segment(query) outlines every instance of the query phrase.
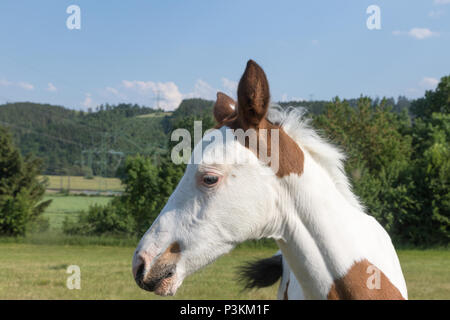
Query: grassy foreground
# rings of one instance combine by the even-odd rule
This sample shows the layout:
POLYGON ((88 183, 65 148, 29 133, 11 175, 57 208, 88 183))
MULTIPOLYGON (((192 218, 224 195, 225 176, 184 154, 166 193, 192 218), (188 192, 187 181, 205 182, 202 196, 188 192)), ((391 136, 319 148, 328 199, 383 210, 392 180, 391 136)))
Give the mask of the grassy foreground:
MULTIPOLYGON (((139 289, 134 282, 131 275, 131 258, 135 247, 89 246, 41 245, 10 243, 0 243, 0 299, 162 299, 160 297, 139 289), (69 290, 66 286, 67 277, 66 270, 69 265, 78 265, 81 269, 81 290, 69 290)), ((235 280, 237 267, 249 259, 267 257, 277 250, 272 248, 260 248, 240 247, 185 280, 175 297, 169 297, 164 299, 275 299, 278 284, 262 290, 242 292, 242 286, 235 280)), ((399 255, 408 286, 410 299, 450 299, 450 250, 400 250, 399 255)))
MULTIPOLYGON (((129 247, 34 245, 25 244, 2 243, 0 247, 0 299, 159 299, 163 298, 137 288, 131 274, 131 260, 135 247, 129 247), (68 266, 75 264, 81 268, 81 290, 69 290, 66 286, 67 277, 66 270, 68 266)), ((175 297, 169 297, 164 299, 276 299, 276 287, 266 289, 258 291, 241 293, 241 288, 235 280, 235 267, 248 259, 250 252, 252 257, 266 257, 271 255, 277 250, 271 249, 253 249, 243 248, 225 256, 215 263, 186 279, 175 297)))

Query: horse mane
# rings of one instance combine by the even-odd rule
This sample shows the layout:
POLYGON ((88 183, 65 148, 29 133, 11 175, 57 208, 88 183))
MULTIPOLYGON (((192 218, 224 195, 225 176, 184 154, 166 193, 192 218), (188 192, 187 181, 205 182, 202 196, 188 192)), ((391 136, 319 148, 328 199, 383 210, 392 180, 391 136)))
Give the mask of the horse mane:
POLYGON ((329 175, 335 184, 338 190, 352 206, 363 212, 366 210, 360 202, 357 196, 352 192, 350 183, 344 169, 344 163, 346 156, 342 150, 328 142, 325 138, 321 137, 310 125, 311 119, 305 117, 306 110, 303 108, 297 108, 291 107, 283 108, 278 105, 271 105, 268 111, 267 119, 273 123, 280 125, 293 140, 301 147, 307 150, 312 157, 329 175))

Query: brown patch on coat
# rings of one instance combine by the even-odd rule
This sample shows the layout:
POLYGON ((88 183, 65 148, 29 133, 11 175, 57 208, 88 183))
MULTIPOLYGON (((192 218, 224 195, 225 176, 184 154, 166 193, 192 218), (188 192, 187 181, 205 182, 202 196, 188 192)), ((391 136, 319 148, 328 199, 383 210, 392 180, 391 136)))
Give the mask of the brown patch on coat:
POLYGON ((404 300, 404 298, 399 291, 390 281, 382 271, 378 269, 380 278, 379 281, 379 288, 369 288, 368 283, 369 277, 373 276, 373 273, 368 273, 369 267, 375 267, 366 258, 364 260, 354 263, 346 275, 339 279, 335 280, 328 294, 327 298, 330 300, 404 300))
POLYGON ((249 129, 254 129, 257 133, 257 145, 256 150, 250 149, 248 140, 245 141, 245 146, 255 153, 259 159, 260 154, 259 150, 261 146, 265 146, 267 157, 271 157, 272 153, 271 138, 271 130, 278 130, 279 136, 278 157, 279 165, 276 174, 279 178, 293 173, 301 175, 303 171, 304 161, 304 156, 303 152, 298 145, 284 130, 280 125, 274 124, 269 121, 265 118, 269 107, 270 97, 269 85, 265 74, 262 68, 252 60, 249 60, 245 71, 238 85, 238 102, 235 110, 226 107, 233 99, 222 93, 218 93, 218 98, 214 110, 215 117, 220 119, 216 128, 227 126, 234 130, 241 129, 245 131, 249 129), (260 133, 260 129, 265 129, 267 133, 265 140, 260 133), (220 116, 216 117, 216 107, 217 112, 220 116))
POLYGON ((169 266, 175 265, 179 260, 181 256, 181 250, 180 245, 176 242, 172 243, 156 261, 148 272, 146 276, 147 281, 153 279, 160 279, 165 273, 169 266))
POLYGON ((288 293, 289 279, 286 284, 286 288, 284 294, 284 300, 289 300, 288 297, 288 293))
MULTIPOLYGON (((257 147, 255 151, 249 144, 249 139, 245 139, 245 147, 249 148, 260 159, 260 154, 259 149, 262 143, 267 149, 266 153, 269 158, 272 156, 271 135, 271 130, 278 130, 278 137, 279 141, 278 152, 278 159, 279 163, 276 175, 281 178, 282 177, 294 173, 300 176, 303 172, 304 160, 304 154, 298 145, 284 130, 281 126, 273 124, 265 118, 260 124, 258 128, 253 128, 257 133, 257 147), (261 129, 266 129, 266 135, 264 138, 259 134, 261 129)), ((243 129, 238 120, 238 118, 227 123, 225 122, 221 124, 227 126, 234 130, 243 129)))

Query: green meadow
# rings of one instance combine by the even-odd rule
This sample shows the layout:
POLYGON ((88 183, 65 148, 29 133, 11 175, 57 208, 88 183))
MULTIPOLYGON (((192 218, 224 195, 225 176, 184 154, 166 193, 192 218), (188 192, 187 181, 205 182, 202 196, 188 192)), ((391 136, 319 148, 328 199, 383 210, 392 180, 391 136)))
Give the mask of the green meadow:
MULTIPOLYGON (((275 248, 243 246, 222 257, 212 264, 187 278, 174 297, 160 297, 138 288, 131 275, 131 260, 135 246, 63 245, 41 245, 14 243, 0 243, 0 299, 194 299, 276 299, 278 283, 271 287, 259 290, 242 291, 242 286, 236 279, 236 268, 250 259, 268 257, 276 252, 275 248), (81 273, 81 290, 69 290, 65 285, 69 276, 66 272, 68 265, 79 265, 81 273)), ((408 287, 410 299, 450 299, 450 252, 446 250, 400 250, 399 255, 408 287)))
MULTIPOLYGON (((50 231, 40 234, 31 234, 24 238, 0 238, 0 299, 194 299, 276 299, 278 283, 271 287, 259 290, 243 291, 242 284, 237 281, 237 267, 252 259, 269 257, 277 251, 274 245, 244 244, 193 275, 187 278, 174 297, 160 297, 138 288, 131 275, 131 259, 138 240, 103 237, 66 236, 61 233, 62 222, 66 216, 74 216, 94 203, 105 205, 112 197, 47 195, 46 199, 54 200, 44 214, 50 220, 50 231), (78 265, 81 271, 81 290, 70 290, 65 286, 69 276, 66 272, 69 265, 78 265)), ((450 299, 450 251, 445 249, 413 250, 398 250, 398 252, 407 283, 410 299, 450 299)))
POLYGON ((52 201, 50 205, 46 210, 43 215, 44 217, 49 219, 50 225, 50 230, 55 232, 59 232, 61 230, 64 219, 69 216, 73 218, 81 211, 86 211, 90 205, 97 204, 103 205, 110 201, 113 197, 99 196, 65 196, 55 194, 57 195, 46 195, 43 201, 51 199, 52 201))
POLYGON ((68 176, 48 175, 45 176, 40 176, 41 180, 45 177, 48 179, 48 188, 54 190, 61 190, 59 189, 68 190, 90 190, 94 191, 98 190, 123 191, 124 188, 119 178, 107 178, 95 176, 90 179, 86 178, 82 176, 68 176))

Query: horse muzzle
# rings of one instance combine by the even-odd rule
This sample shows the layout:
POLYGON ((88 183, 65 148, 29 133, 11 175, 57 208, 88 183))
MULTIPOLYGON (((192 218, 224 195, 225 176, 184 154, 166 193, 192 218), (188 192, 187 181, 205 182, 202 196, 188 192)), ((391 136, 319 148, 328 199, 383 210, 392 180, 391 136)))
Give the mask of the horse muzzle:
POLYGON ((174 242, 161 254, 152 259, 150 257, 145 251, 137 252, 133 263, 133 272, 134 278, 138 286, 143 289, 159 295, 173 295, 176 290, 176 265, 181 255, 180 245, 176 242, 174 242))

